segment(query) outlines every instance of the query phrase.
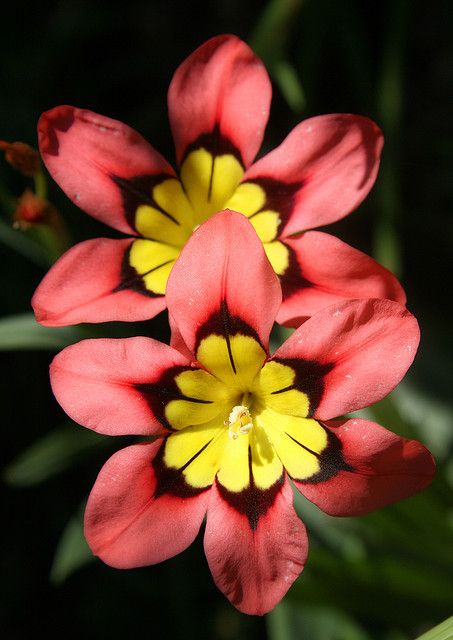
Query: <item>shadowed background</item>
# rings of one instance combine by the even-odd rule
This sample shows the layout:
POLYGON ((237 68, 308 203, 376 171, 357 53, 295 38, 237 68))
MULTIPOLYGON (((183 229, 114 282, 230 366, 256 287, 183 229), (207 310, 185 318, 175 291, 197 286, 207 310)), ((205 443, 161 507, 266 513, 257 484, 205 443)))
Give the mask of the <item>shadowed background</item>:
MULTIPOLYGON (((407 291, 409 308, 418 317, 423 332, 420 351, 410 375, 397 391, 366 414, 402 435, 418 438, 430 447, 439 462, 439 477, 424 494, 362 518, 332 519, 299 498, 296 505, 309 530, 311 550, 307 567, 279 607, 263 619, 237 613, 214 586, 203 553, 201 535, 187 552, 158 566, 121 572, 91 560, 81 536, 81 507, 104 460, 130 439, 99 437, 69 423, 50 392, 47 366, 58 349, 85 336, 142 334, 168 341, 166 314, 144 323, 39 331, 29 317, 31 295, 50 264, 42 236, 10 231, 14 200, 33 182, 17 173, 0 157, 0 273, 3 442, 2 451, 4 513, 1 627, 5 638, 19 640, 39 631, 51 636, 128 638, 139 632, 158 638, 358 640, 411 640, 453 613, 453 412, 451 402, 451 254, 453 227, 451 212, 453 136, 449 111, 453 89, 453 52, 448 1, 395 0, 378 2, 305 0, 179 2, 159 0, 98 3, 89 0, 29 3, 22 0, 3 7, 0 46, 0 139, 36 144, 36 123, 41 112, 62 103, 83 107, 125 122, 143 134, 167 159, 175 158, 166 111, 166 91, 175 68, 196 47, 214 34, 232 32, 246 40, 264 60, 274 84, 274 97, 262 154, 277 145, 300 119, 323 113, 348 112, 368 115, 382 127, 386 142, 378 183, 356 213, 325 229, 378 259, 399 275, 407 291)), ((115 233, 83 213, 49 180, 49 196, 66 220, 73 242, 96 236, 115 237, 115 233)))

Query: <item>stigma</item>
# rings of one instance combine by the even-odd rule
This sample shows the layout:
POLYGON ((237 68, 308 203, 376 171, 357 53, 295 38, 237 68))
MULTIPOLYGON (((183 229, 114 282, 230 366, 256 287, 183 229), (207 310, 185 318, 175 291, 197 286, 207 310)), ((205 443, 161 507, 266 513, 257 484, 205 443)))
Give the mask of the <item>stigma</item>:
POLYGON ((253 426, 252 418, 249 411, 248 407, 241 405, 237 405, 231 411, 228 419, 224 423, 228 428, 228 434, 231 439, 237 439, 241 434, 245 435, 249 433, 253 426))

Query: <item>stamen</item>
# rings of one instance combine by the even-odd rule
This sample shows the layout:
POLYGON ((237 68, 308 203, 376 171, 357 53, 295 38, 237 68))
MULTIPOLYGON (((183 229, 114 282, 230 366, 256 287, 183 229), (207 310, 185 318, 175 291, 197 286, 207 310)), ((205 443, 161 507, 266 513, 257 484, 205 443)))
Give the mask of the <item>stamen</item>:
POLYGON ((228 420, 224 421, 225 426, 229 426, 228 431, 229 437, 235 440, 238 438, 240 434, 245 435, 249 433, 253 426, 252 419, 248 407, 243 405, 237 405, 231 410, 228 420))

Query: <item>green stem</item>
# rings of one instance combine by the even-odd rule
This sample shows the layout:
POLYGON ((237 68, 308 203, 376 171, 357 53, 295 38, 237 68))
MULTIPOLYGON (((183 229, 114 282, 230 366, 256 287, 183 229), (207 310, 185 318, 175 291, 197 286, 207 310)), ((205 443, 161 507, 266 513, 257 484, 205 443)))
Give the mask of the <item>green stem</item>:
POLYGON ((34 176, 35 191, 35 195, 43 199, 47 199, 47 182, 46 177, 42 171, 43 170, 39 170, 34 176))

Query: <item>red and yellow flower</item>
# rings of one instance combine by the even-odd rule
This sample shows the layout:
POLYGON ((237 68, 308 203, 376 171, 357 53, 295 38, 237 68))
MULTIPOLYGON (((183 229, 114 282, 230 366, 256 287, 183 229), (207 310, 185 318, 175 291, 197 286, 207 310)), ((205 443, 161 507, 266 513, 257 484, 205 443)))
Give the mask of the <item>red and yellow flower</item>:
POLYGON ((168 94, 169 115, 176 149, 178 173, 136 132, 120 122, 72 106, 61 106, 42 114, 39 125, 40 154, 52 176, 73 201, 92 216, 129 236, 124 239, 91 239, 75 246, 56 263, 35 293, 33 304, 38 321, 50 326, 84 322, 148 319, 165 308, 165 286, 172 266, 194 229, 217 211, 228 208, 246 215, 254 227, 283 288, 283 303, 277 315, 278 322, 295 325, 323 307, 346 298, 388 298, 405 304, 405 294, 396 279, 375 261, 332 236, 310 229, 341 219, 359 205, 375 182, 382 145, 382 134, 376 125, 367 118, 343 113, 310 118, 297 126, 278 147, 253 164, 262 141, 270 107, 271 85, 264 66, 247 45, 234 36, 226 35, 210 39, 185 60, 175 73, 168 94))
POLYGON ((216 584, 237 608, 250 614, 265 614, 281 599, 304 566, 308 548, 305 527, 295 513, 289 478, 300 492, 330 515, 359 515, 422 490, 431 481, 435 468, 430 454, 420 443, 400 437, 363 418, 332 419, 368 405, 384 397, 401 379, 414 358, 419 338, 417 321, 403 306, 390 300, 351 300, 325 308, 306 322, 270 357, 268 350, 269 334, 281 302, 281 287, 252 226, 243 215, 227 211, 214 216, 193 233, 171 272, 166 295, 172 326, 172 347, 145 337, 87 340, 64 349, 50 366, 54 394, 69 415, 84 426, 108 435, 132 434, 156 437, 118 451, 103 466, 87 503, 84 531, 92 551, 112 567, 127 568, 153 564, 175 555, 191 544, 207 514, 204 542, 207 559, 216 584))

